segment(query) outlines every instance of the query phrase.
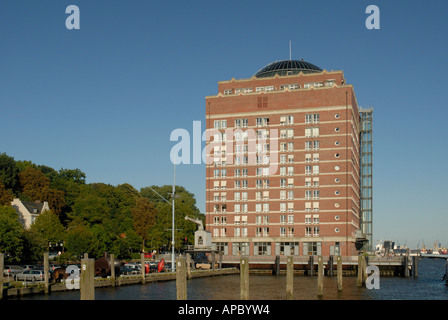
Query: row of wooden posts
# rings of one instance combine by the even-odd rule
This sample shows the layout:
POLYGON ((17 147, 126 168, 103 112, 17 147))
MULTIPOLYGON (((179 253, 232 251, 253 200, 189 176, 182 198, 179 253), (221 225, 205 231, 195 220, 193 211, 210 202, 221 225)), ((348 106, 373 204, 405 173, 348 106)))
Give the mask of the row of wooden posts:
MULTIPOLYGON (((176 278, 177 300, 187 300, 187 271, 188 265, 185 257, 180 257, 176 259, 176 278)), ((249 300, 249 257, 240 257, 240 300, 249 300)), ((286 293, 285 297, 288 301, 293 299, 294 286, 294 262, 293 257, 287 257, 286 272, 286 293)), ((318 268, 317 273, 317 296, 323 296, 324 260, 322 256, 318 256, 317 259, 318 268)), ((357 286, 364 286, 367 278, 366 266, 367 268, 365 256, 359 256, 358 263, 358 271, 357 286)), ((343 288, 342 265, 342 260, 341 256, 337 256, 337 290, 341 292, 343 288)))
MULTIPOLYGON (((81 300, 94 300, 95 296, 94 283, 95 259, 89 259, 87 255, 81 261, 80 293, 81 300)), ((187 279, 191 277, 190 258, 188 254, 187 257, 181 256, 176 259, 176 278, 177 300, 187 300, 187 279)), ((240 296, 241 300, 249 300, 249 259, 246 255, 240 258, 240 296)), ((292 256, 287 257, 286 272, 286 299, 292 299, 293 295, 294 261, 292 256)), ((317 256, 317 295, 322 297, 323 293, 324 263, 322 256, 317 256)), ((367 278, 367 265, 365 257, 361 255, 358 258, 358 272, 357 285, 362 287, 365 283, 367 278)), ((341 291, 343 287, 342 284, 342 260, 341 256, 337 256, 337 290, 341 291)), ((0 288, 3 288, 3 271, 4 255, 0 253, 0 288)), ((49 270, 48 253, 44 255, 44 270, 49 270)), ((45 293, 49 293, 48 278, 48 272, 46 272, 45 283, 45 293)), ((145 274, 143 268, 142 277, 142 283, 145 283, 145 274)), ((114 278, 114 268, 112 268, 112 278, 114 278)), ((314 271, 312 266, 310 269, 312 276, 314 271)), ((0 300, 4 291, 0 290, 0 300)), ((144 263, 144 257, 142 254, 142 263, 144 263)), ((112 256, 110 261, 114 261, 112 256)), ((311 266, 315 263, 312 261, 311 266)))

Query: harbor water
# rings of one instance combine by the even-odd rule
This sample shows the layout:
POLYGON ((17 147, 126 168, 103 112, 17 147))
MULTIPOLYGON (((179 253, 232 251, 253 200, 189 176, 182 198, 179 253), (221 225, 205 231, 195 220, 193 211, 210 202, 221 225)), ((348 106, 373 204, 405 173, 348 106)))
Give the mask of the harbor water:
MULTIPOLYGON (((379 289, 369 289, 357 286, 357 276, 347 276, 343 278, 343 291, 337 291, 337 277, 324 277, 324 283, 323 296, 317 297, 317 276, 294 276, 294 300, 316 300, 320 299, 327 300, 448 300, 448 287, 442 279, 445 269, 445 259, 431 259, 425 258, 420 261, 418 278, 390 277, 380 277, 379 289)), ((176 281, 167 281, 142 285, 135 285, 110 288, 95 288, 95 300, 176 300, 176 281)), ((222 276, 193 279, 187 281, 187 294, 188 300, 240 300, 240 280, 239 275, 226 275, 222 276)), ((286 275, 261 275, 251 274, 249 280, 249 300, 285 300, 286 275)), ((56 292, 49 295, 40 295, 24 296, 16 299, 29 300, 80 300, 80 291, 67 291, 65 292, 56 292)))

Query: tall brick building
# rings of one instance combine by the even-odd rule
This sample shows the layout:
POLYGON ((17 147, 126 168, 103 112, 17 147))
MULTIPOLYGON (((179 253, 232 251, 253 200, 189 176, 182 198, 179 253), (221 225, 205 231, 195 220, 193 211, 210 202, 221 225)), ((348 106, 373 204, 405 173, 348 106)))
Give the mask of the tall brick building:
POLYGON ((212 233, 212 242, 227 255, 356 255, 355 241, 362 222, 360 203, 361 192, 360 179, 360 115, 353 86, 346 83, 342 71, 327 71, 302 60, 286 60, 272 63, 261 69, 249 79, 222 81, 218 83, 218 94, 206 97, 206 127, 210 138, 207 144, 206 189, 206 229, 212 233))

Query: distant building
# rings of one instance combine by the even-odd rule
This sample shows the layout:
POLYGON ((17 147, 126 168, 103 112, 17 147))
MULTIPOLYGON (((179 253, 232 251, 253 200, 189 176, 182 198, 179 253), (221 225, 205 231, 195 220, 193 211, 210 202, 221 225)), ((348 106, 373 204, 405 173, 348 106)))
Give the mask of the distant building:
POLYGON ((218 94, 206 97, 206 127, 210 138, 207 144, 209 151, 206 172, 206 227, 212 234, 212 243, 227 255, 356 255, 357 235, 361 229, 371 243, 372 229, 372 193, 371 182, 372 172, 371 131, 372 109, 364 110, 358 107, 353 86, 346 83, 343 71, 327 71, 302 60, 285 60, 269 64, 249 79, 234 79, 218 82, 218 94))
POLYGON ((39 202, 41 201, 31 202, 22 201, 16 197, 11 203, 11 205, 17 212, 19 216, 19 220, 26 229, 29 229, 32 224, 33 224, 35 219, 42 213, 47 210, 51 210, 50 209, 47 202, 39 202))

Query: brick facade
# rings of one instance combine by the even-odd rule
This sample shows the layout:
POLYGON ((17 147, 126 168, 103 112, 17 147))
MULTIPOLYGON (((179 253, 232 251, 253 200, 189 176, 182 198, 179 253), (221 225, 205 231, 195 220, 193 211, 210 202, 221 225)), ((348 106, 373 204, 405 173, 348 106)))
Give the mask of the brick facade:
POLYGON ((359 209, 360 188, 359 183, 359 112, 353 88, 346 84, 342 71, 329 72, 325 71, 318 73, 244 79, 219 82, 217 95, 206 97, 206 128, 211 137, 208 146, 211 150, 206 169, 206 229, 212 233, 212 241, 228 254, 272 255, 285 254, 303 255, 308 254, 330 254, 355 255, 355 231, 360 228, 359 209), (263 133, 262 129, 270 135, 262 141, 263 133), (226 141, 217 142, 216 136, 226 141), (214 145, 226 146, 221 148, 214 145))

